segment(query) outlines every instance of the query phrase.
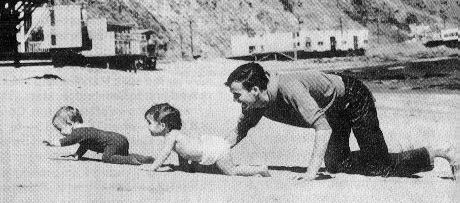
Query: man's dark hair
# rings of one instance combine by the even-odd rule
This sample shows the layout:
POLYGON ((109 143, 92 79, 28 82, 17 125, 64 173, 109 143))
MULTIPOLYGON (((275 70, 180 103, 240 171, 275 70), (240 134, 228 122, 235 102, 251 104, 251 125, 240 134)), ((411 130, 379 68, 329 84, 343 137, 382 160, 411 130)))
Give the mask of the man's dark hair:
POLYGON ((57 111, 52 120, 54 126, 54 121, 59 117, 60 117, 66 121, 68 122, 77 123, 83 123, 83 120, 81 115, 78 109, 71 106, 63 106, 57 111))
POLYGON ((158 122, 164 123, 168 129, 172 130, 175 129, 180 130, 182 126, 182 122, 180 116, 180 111, 175 108, 168 103, 160 103, 162 104, 157 104, 152 106, 151 108, 146 111, 145 116, 145 120, 150 115, 152 115, 154 120, 158 122))
POLYGON ((260 64, 253 62, 245 64, 244 64, 238 67, 231 73, 227 79, 227 82, 223 83, 227 86, 230 87, 233 82, 241 82, 243 86, 246 90, 250 90, 252 87, 256 86, 260 88, 262 90, 266 90, 269 79, 268 79, 267 75, 270 75, 263 68, 260 64))

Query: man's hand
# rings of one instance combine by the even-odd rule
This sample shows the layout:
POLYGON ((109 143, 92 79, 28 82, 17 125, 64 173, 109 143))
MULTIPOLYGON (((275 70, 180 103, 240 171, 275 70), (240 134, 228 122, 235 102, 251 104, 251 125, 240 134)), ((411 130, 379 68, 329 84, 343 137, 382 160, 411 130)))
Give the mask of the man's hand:
POLYGON ((305 173, 301 175, 297 175, 292 177, 293 180, 310 181, 315 180, 315 179, 317 176, 317 175, 312 173, 306 172, 308 173, 305 173))
POLYGON ((322 180, 334 178, 331 176, 326 174, 320 173, 313 175, 312 175, 307 172, 307 173, 300 175, 293 176, 291 179, 294 180, 305 181, 318 180, 322 180))

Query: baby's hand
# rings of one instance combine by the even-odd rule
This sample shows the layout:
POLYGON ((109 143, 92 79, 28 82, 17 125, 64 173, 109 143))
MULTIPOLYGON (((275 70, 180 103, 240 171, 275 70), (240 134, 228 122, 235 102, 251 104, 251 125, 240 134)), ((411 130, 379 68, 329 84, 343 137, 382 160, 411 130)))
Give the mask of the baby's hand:
POLYGON ((155 172, 155 171, 151 166, 147 165, 142 165, 138 167, 141 169, 139 170, 148 171, 155 172))
POLYGON ((44 140, 42 143, 46 146, 53 146, 50 141, 44 140))
POLYGON ((59 147, 61 146, 59 141, 57 140, 45 140, 41 142, 46 146, 53 147, 59 147))
POLYGON ((79 160, 78 156, 74 154, 69 154, 71 155, 64 155, 60 157, 65 158, 69 158, 71 160, 75 160, 75 161, 79 160))
POLYGON ((158 172, 171 172, 174 170, 172 168, 168 166, 163 166, 165 167, 161 167, 156 170, 158 172))

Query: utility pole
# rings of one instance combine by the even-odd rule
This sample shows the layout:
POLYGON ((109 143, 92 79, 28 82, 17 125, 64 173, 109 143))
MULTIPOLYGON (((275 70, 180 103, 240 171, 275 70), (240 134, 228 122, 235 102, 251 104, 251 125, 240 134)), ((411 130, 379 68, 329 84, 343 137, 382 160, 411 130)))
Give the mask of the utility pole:
POLYGON ((377 16, 377 42, 380 43, 380 39, 379 41, 380 35, 380 16, 377 16))
POLYGON ((193 45, 193 34, 192 23, 192 19, 189 20, 190 35, 190 39, 191 45, 190 44, 191 48, 191 56, 193 59, 194 54, 193 45))
POLYGON ((343 34, 343 24, 342 17, 339 17, 340 26, 341 34, 343 34))
POLYGON ((183 36, 181 30, 180 31, 179 36, 180 40, 180 44, 181 54, 181 58, 183 58, 185 54, 185 52, 183 50, 183 36))
POLYGON ((179 35, 179 39, 180 51, 181 58, 184 58, 184 54, 185 54, 183 50, 183 36, 181 27, 179 23, 177 22, 172 22, 177 25, 177 31, 179 35))

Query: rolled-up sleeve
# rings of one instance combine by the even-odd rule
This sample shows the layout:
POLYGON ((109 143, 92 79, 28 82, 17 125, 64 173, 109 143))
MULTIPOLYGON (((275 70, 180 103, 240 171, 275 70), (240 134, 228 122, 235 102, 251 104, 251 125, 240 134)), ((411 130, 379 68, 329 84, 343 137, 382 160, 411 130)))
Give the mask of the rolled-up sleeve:
POLYGON ((325 122, 324 109, 320 108, 318 104, 312 96, 310 95, 309 88, 305 86, 300 82, 296 80, 294 80, 287 82, 281 86, 285 96, 285 99, 289 102, 292 107, 298 111, 304 120, 308 125, 317 129, 328 129, 330 128, 327 122, 325 122), (320 120, 320 122, 316 121, 320 120))

